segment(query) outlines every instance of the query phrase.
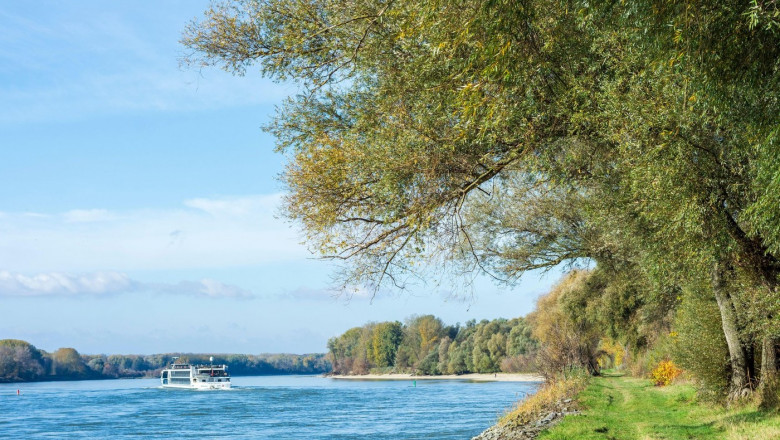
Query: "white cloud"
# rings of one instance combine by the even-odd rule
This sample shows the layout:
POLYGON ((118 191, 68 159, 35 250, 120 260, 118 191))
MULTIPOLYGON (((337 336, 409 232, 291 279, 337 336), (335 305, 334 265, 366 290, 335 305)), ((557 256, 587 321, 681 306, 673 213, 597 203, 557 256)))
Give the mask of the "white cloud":
POLYGON ((258 212, 272 212, 278 205, 282 198, 282 194, 271 194, 269 195, 264 195, 237 197, 217 199, 198 198, 185 201, 183 205, 196 209, 201 210, 214 216, 240 218, 252 215, 258 212))
POLYGON ((354 300, 367 300, 372 301, 381 296, 388 296, 392 294, 391 292, 384 292, 376 293, 373 289, 357 286, 349 286, 343 289, 329 288, 318 288, 300 287, 296 289, 283 292, 277 297, 284 299, 315 301, 348 302, 354 300))
POLYGON ((200 281, 201 288, 198 292, 208 297, 247 297, 252 296, 252 293, 236 286, 227 285, 212 279, 204 279, 200 281))
POLYGON ((27 275, 5 271, 0 271, 0 296, 105 296, 144 291, 169 294, 216 298, 250 298, 255 296, 252 292, 233 285, 226 284, 212 279, 204 279, 200 281, 182 281, 176 284, 162 283, 147 283, 131 279, 128 275, 118 272, 97 272, 81 274, 72 274, 56 272, 27 275))
POLYGON ((75 275, 57 272, 36 274, 29 276, 17 273, 12 273, 8 271, 0 271, 0 296, 29 296, 52 295, 102 295, 133 290, 136 284, 124 274, 113 272, 97 272, 89 274, 75 275))
POLYGON ((274 217, 281 194, 236 197, 214 198, 200 198, 186 201, 182 207, 175 209, 146 209, 119 211, 100 209, 70 210, 61 214, 9 213, 0 217, 0 268, 21 273, 159 270, 218 268, 256 266, 274 262, 301 260, 311 256, 301 244, 296 232, 285 222, 274 217))
POLYGON ((212 279, 204 279, 198 282, 188 281, 183 281, 176 284, 151 284, 147 285, 148 289, 165 293, 175 294, 190 295, 213 298, 250 298, 254 296, 252 292, 237 286, 225 284, 212 279))

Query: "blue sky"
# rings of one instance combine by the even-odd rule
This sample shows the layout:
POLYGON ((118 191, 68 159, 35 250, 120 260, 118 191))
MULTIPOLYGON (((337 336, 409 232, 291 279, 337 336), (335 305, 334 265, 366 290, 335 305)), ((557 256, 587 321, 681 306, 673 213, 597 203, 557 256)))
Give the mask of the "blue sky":
POLYGON ((530 276, 513 289, 501 289, 480 279, 471 301, 457 300, 439 288, 419 286, 406 292, 383 292, 372 301, 362 296, 334 298, 329 288, 332 267, 308 253, 296 228, 275 217, 283 191, 277 179, 285 158, 273 152, 273 139, 259 128, 274 115, 274 106, 296 90, 292 85, 274 84, 250 70, 245 77, 234 77, 218 70, 180 70, 177 60, 184 50, 177 43, 184 25, 208 7, 207 1, 123 2, 87 1, 61 2, 0 2, 0 312, 0 338, 21 338, 49 351, 68 345, 84 353, 231 352, 322 352, 328 338, 368 321, 402 320, 413 314, 433 313, 450 323, 524 315, 531 310, 536 297, 548 289, 555 277, 530 276))

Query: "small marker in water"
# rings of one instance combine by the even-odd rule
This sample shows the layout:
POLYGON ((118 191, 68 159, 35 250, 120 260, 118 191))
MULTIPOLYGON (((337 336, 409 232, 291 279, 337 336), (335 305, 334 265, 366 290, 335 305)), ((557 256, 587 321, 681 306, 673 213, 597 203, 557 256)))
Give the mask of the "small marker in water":
POLYGON ((17 395, 20 395, 20 389, 17 389, 17 395))

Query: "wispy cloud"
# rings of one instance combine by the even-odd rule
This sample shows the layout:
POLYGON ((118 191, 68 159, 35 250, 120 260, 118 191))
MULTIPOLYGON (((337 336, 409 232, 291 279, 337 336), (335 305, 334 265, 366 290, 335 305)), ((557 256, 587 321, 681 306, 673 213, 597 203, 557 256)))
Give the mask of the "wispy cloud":
POLYGON ((277 296, 281 299, 301 300, 310 301, 325 301, 346 302, 354 300, 372 300, 380 296, 384 295, 384 293, 375 295, 375 292, 371 289, 359 286, 349 286, 343 289, 329 288, 315 288, 303 287, 283 292, 277 296))
POLYGON ((250 215, 259 209, 268 212, 272 212, 278 205, 281 199, 281 194, 273 194, 269 195, 263 195, 221 198, 217 199, 211 198, 197 198, 184 201, 185 206, 203 211, 215 217, 229 217, 238 218, 250 215))
POLYGON ((256 266, 274 262, 300 260, 310 257, 309 252, 300 244, 298 235, 289 225, 274 216, 282 194, 268 194, 233 197, 192 199, 173 209, 147 209, 129 210, 81 209, 52 214, 24 212, 20 213, 6 212, 0 219, 0 269, 22 273, 119 271, 192 269, 256 266))
POLYGON ((89 274, 75 275, 55 272, 35 274, 30 276, 6 271, 0 271, 0 295, 27 296, 54 295, 102 295, 124 291, 130 291, 138 286, 124 274, 113 272, 97 272, 89 274))
POLYGON ((234 285, 225 284, 212 279, 204 279, 198 282, 188 281, 183 281, 176 284, 149 284, 145 285, 146 289, 170 294, 193 295, 212 298, 250 298, 255 296, 252 292, 234 285))
POLYGON ((214 298, 250 298, 255 296, 251 291, 210 279, 204 279, 200 281, 183 281, 174 284, 166 283, 150 283, 134 280, 124 273, 116 272, 99 272, 76 274, 56 272, 28 275, 6 271, 0 271, 0 296, 24 296, 28 297, 43 296, 62 296, 79 297, 88 296, 97 297, 144 291, 159 293, 214 298))

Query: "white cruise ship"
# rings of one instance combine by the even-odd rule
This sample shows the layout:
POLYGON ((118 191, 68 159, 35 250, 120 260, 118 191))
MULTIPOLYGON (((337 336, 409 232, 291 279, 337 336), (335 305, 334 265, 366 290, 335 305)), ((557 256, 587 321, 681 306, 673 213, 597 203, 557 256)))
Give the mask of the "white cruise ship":
POLYGON ((179 388, 203 390, 218 390, 231 388, 231 383, 227 365, 214 365, 212 356, 210 365, 193 365, 185 363, 176 363, 176 358, 174 358, 172 364, 161 372, 161 386, 167 388, 179 388))

